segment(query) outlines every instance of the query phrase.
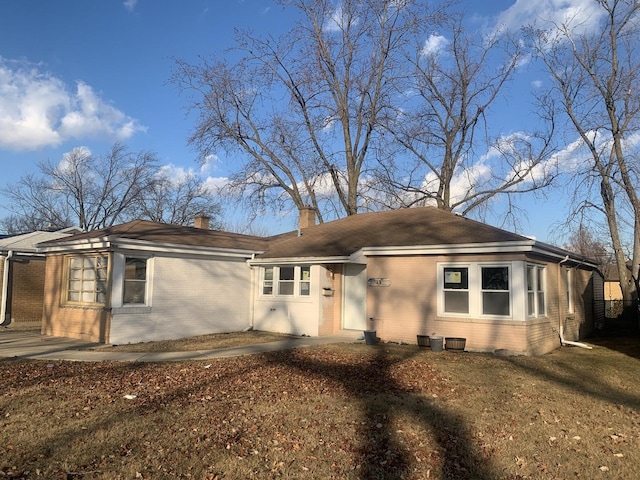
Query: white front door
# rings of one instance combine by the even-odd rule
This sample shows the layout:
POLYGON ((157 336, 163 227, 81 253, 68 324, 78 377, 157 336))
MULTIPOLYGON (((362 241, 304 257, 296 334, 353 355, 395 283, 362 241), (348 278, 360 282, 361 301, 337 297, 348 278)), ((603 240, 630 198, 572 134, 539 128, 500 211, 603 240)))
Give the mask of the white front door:
POLYGON ((343 296, 344 300, 343 311, 343 329, 363 330, 367 330, 366 313, 366 290, 367 286, 366 277, 366 265, 346 264, 344 271, 344 289, 343 296))

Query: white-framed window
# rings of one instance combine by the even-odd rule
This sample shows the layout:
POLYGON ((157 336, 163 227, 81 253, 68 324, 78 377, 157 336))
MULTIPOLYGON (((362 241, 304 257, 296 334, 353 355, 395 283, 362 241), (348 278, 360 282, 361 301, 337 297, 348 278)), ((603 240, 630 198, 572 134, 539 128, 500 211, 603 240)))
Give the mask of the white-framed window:
POLYGON ((263 269, 262 292, 263 295, 273 295, 273 283, 274 267, 266 267, 263 269))
POLYGON ((300 266, 300 272, 299 295, 301 296, 309 296, 310 294, 311 266, 300 266))
POLYGON ((438 314, 446 316, 463 316, 495 318, 508 318, 513 316, 512 298, 513 294, 511 278, 512 272, 512 262, 504 263, 488 264, 477 262, 464 264, 438 264, 438 314))
POLYGON ((76 304, 99 305, 105 305, 107 298, 108 258, 107 254, 98 254, 94 255, 69 256, 66 260, 67 264, 66 272, 67 276, 66 289, 64 296, 66 303, 76 304))
POLYGON ((444 313, 456 313, 469 314, 469 279, 468 272, 469 270, 467 266, 450 266, 443 269, 443 283, 444 313))
POLYGON ((283 296, 294 296, 305 297, 310 295, 311 285, 311 266, 286 265, 280 266, 270 266, 262 268, 262 295, 268 296, 272 295, 283 296))
POLYGON ((527 265, 527 313, 529 317, 541 317, 546 316, 546 270, 543 266, 535 265, 527 265))
POLYGON ((147 258, 129 257, 125 257, 123 295, 123 305, 146 305, 147 275, 147 258))
POLYGON ((574 299, 573 276, 573 270, 568 268, 565 271, 565 281, 566 287, 567 305, 568 313, 572 314, 575 312, 574 299))
POLYGON ((510 288, 509 273, 510 269, 509 266, 480 266, 481 280, 481 288, 482 310, 482 315, 509 316, 511 312, 510 305, 510 288))

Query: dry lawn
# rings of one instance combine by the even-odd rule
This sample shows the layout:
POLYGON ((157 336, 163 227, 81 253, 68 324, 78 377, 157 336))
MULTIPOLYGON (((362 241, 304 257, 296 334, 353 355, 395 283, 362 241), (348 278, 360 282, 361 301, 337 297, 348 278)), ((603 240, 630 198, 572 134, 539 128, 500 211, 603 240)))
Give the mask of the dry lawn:
POLYGON ((14 478, 95 479, 174 478, 217 479, 280 478, 311 479, 623 479, 636 478, 640 458, 640 348, 636 340, 624 343, 609 340, 592 350, 566 347, 544 357, 501 357, 485 354, 434 352, 416 346, 347 344, 204 362, 154 364, 53 362, 0 360, 0 476, 14 478))
POLYGON ((175 340, 171 340, 118 345, 106 345, 93 348, 99 350, 137 352, 189 351, 208 350, 285 340, 291 336, 283 334, 262 331, 252 330, 245 332, 237 332, 197 336, 175 340))

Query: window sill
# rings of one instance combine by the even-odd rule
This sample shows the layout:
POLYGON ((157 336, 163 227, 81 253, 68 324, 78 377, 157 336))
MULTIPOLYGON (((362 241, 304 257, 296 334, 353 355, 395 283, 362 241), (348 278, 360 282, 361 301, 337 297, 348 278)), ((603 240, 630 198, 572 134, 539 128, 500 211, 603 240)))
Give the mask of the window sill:
POLYGON ((105 309, 105 305, 101 304, 95 304, 85 303, 87 304, 79 303, 62 303, 60 308, 76 309, 99 310, 103 310, 105 309))
POLYGON ((125 314, 148 314, 152 312, 152 307, 140 305, 141 306, 127 306, 112 308, 112 315, 125 314))

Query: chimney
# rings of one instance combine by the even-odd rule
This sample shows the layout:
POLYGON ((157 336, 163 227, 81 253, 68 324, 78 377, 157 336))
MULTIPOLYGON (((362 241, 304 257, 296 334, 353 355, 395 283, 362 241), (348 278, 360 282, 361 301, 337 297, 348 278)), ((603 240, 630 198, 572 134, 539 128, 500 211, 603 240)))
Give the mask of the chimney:
POLYGON ((315 225, 315 221, 316 215, 315 209, 309 206, 305 206, 300 209, 299 216, 299 229, 303 229, 315 225))
POLYGON ((208 230, 209 229, 209 225, 210 217, 203 213, 200 213, 195 216, 194 223, 195 228, 208 230))

